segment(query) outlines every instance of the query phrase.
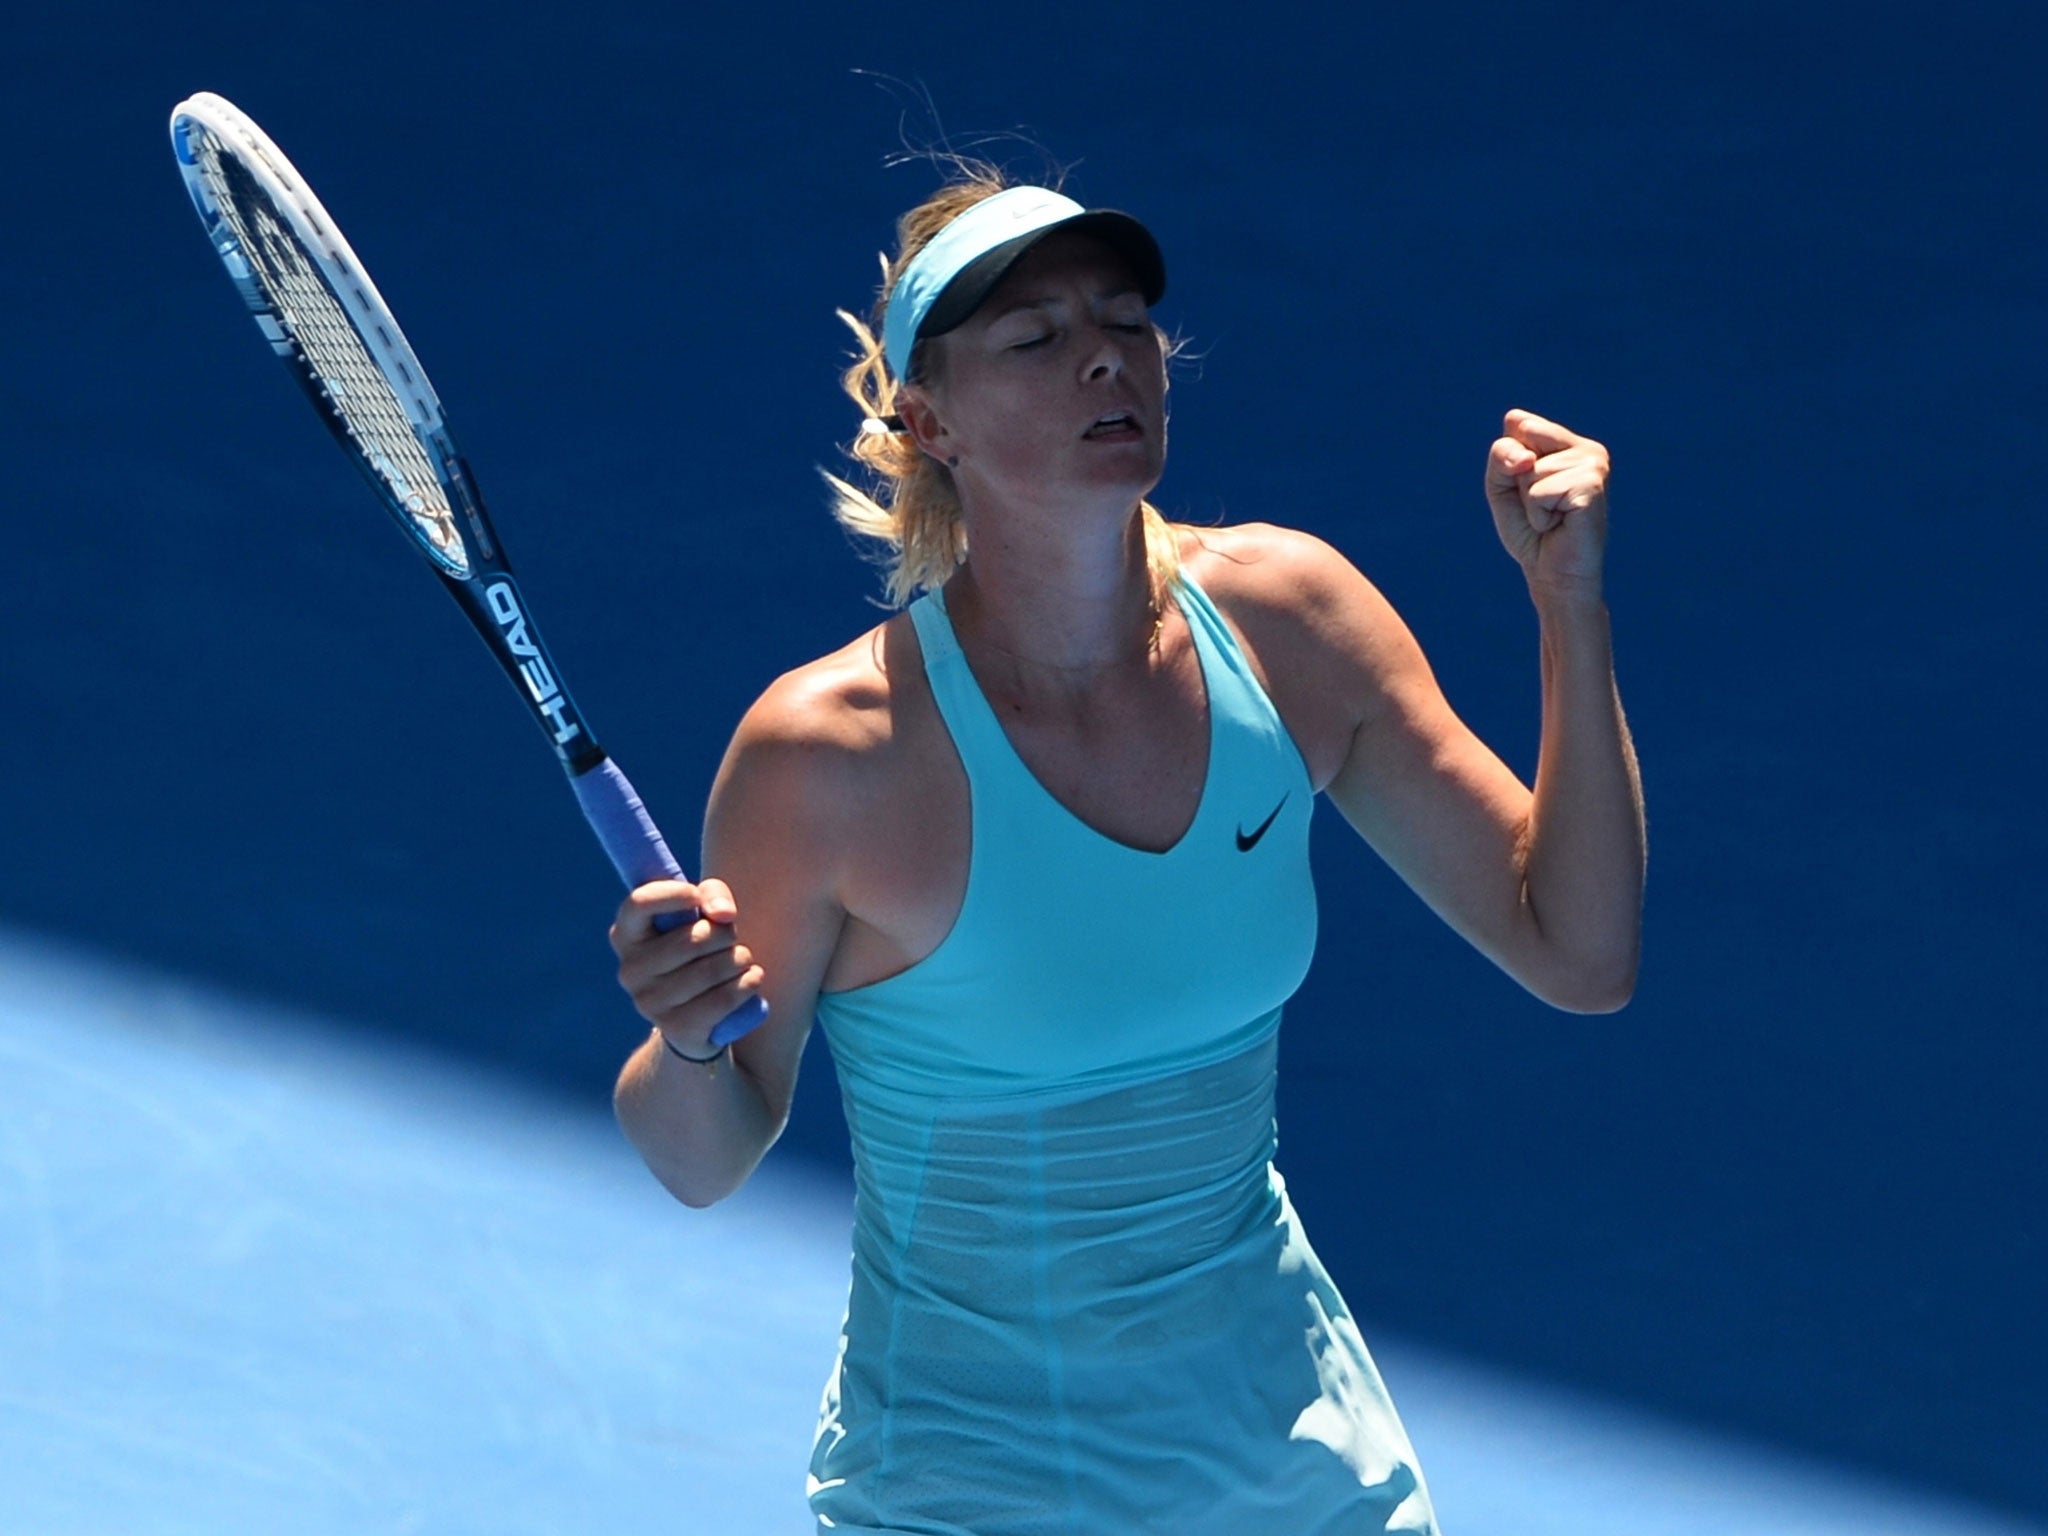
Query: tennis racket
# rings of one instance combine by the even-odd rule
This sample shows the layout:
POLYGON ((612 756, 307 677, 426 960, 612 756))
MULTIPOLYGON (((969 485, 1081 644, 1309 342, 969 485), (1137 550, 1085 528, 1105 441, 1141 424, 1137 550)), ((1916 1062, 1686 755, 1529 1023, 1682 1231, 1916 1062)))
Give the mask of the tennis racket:
MULTIPOLYGON (((312 190, 268 136, 230 101, 200 92, 176 106, 169 125, 177 161, 204 228, 266 340, 299 382, 333 435, 369 480, 398 526, 441 579, 514 685, 565 771, 583 813, 627 886, 684 876, 628 778, 597 743, 550 656, 487 515, 473 475, 450 434, 439 398, 374 283, 312 190)), ((715 1027, 711 1042, 722 1045, 748 1032, 766 1018, 766 1004, 756 996, 715 1027)), ((694 919, 694 914, 665 914, 656 925, 668 929, 694 919)))

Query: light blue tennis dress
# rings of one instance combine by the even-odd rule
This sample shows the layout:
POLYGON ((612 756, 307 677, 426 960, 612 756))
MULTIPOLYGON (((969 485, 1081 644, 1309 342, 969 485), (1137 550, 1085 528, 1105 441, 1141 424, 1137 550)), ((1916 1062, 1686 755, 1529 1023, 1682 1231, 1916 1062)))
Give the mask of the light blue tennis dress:
POLYGON ((1142 852, 1095 832, 1059 804, 1021 762, 973 677, 936 591, 910 607, 932 688, 970 782, 973 851, 956 925, 931 956, 883 982, 821 996, 817 1012, 837 1065, 857 1169, 852 1284, 839 1357, 823 1398, 808 1487, 819 1530, 878 1536, 1344 1536, 1437 1529, 1414 1454, 1356 1326, 1307 1240, 1273 1166, 1276 1047, 1281 1007, 1307 973, 1317 922, 1307 852, 1312 793, 1300 755, 1207 595, 1183 577, 1175 593, 1194 635, 1210 707, 1209 772, 1194 823, 1168 852, 1142 852))

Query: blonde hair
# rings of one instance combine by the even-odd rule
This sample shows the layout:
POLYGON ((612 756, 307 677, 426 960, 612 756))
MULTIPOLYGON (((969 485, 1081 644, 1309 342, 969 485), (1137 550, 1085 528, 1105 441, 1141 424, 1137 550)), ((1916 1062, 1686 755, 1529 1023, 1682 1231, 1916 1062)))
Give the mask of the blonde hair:
MULTIPOLYGON (((882 258, 882 290, 869 322, 843 310, 837 312, 856 338, 854 360, 842 376, 842 388, 862 413, 863 425, 847 452, 870 473, 867 491, 834 474, 823 475, 832 491, 834 517, 847 532, 880 545, 889 604, 903 608, 921 591, 941 587, 967 555, 967 539, 958 493, 949 470, 918 448, 909 433, 882 425, 894 417, 901 383, 887 368, 881 337, 881 319, 897 280, 921 248, 962 211, 1009 186, 1001 171, 983 161, 952 159, 954 178, 898 220, 896 259, 882 258)), ((1174 529, 1148 500, 1140 503, 1154 611, 1163 612, 1180 564, 1174 529)), ((919 383, 931 382, 936 358, 927 340, 912 350, 908 376, 919 383)), ((1171 350, 1161 332, 1162 351, 1171 350)))

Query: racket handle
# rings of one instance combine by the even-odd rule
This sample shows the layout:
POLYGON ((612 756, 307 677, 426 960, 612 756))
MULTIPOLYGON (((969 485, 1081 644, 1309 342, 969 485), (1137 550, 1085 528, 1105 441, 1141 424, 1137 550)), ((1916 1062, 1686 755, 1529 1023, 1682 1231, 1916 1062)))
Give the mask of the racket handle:
MULTIPOLYGON (((625 884, 631 889, 659 879, 685 879, 684 874, 629 780, 608 757, 569 781, 585 816, 625 884)), ((767 1018, 767 1004, 757 995, 744 1002, 712 1029, 710 1043, 722 1046, 746 1034, 767 1018)), ((696 920, 698 912, 658 914, 653 921, 657 931, 665 932, 696 920)))

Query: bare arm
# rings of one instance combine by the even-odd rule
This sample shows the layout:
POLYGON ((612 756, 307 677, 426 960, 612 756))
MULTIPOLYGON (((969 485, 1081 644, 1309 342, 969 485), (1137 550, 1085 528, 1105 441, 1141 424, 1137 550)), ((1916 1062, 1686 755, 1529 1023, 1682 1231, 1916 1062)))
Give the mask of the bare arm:
POLYGON ((1599 600, 1576 602, 1545 593, 1537 598, 1543 693, 1541 745, 1523 862, 1524 907, 1559 969, 1587 990, 1560 1005, 1606 1012, 1623 1005, 1633 993, 1638 963, 1646 850, 1644 807, 1637 763, 1615 684, 1607 609, 1599 600))
POLYGON ((1542 655, 1542 737, 1532 792, 1454 716, 1407 629, 1390 610, 1378 709, 1368 709, 1330 791, 1332 800, 1418 892, 1510 975, 1550 1004, 1580 1012, 1611 1012, 1634 992, 1642 921, 1642 790, 1617 688, 1601 571, 1606 539, 1608 450, 1528 412, 1510 412, 1487 460, 1487 495, 1501 541, 1522 567, 1536 610, 1542 655))
POLYGON ((748 712, 725 756, 707 808, 703 863, 720 875, 695 887, 668 881, 640 887, 622 905, 612 933, 623 985, 655 1031, 624 1065, 613 1101, 621 1127, 658 1179, 682 1202, 701 1208, 722 1199, 741 1186, 786 1125, 800 1059, 821 983, 845 917, 836 895, 836 755, 814 732, 823 713, 804 687, 785 678, 748 712), (713 1055, 708 1034, 740 998, 756 990, 767 998, 769 1021, 731 1046, 730 1063, 706 1068, 681 1059, 664 1042, 695 1058, 713 1055), (705 916, 692 927, 657 936, 651 927, 654 913, 701 904, 705 916))
POLYGON ((1543 659, 1543 736, 1533 793, 1454 715, 1406 627, 1387 608, 1381 699, 1360 721, 1351 749, 1327 789, 1334 804, 1395 871, 1457 931, 1539 998, 1570 1011, 1607 1012, 1624 1005, 1633 989, 1639 943, 1643 850, 1641 795, 1610 667, 1605 610, 1539 610, 1543 659))
POLYGON ((1541 748, 1522 862, 1524 906, 1558 970, 1579 987, 1565 1006, 1618 1009, 1632 993, 1637 969, 1646 851, 1644 808, 1637 765, 1615 684, 1608 615, 1602 591, 1610 460, 1604 445, 1526 411, 1510 411, 1487 459, 1486 492, 1502 542, 1521 567, 1539 618, 1543 704, 1541 748))
POLYGON ((1452 712, 1413 636, 1375 588, 1332 549, 1304 538, 1284 561, 1309 633, 1316 688, 1351 705, 1322 735, 1340 740, 1326 786, 1333 803, 1398 874, 1455 929, 1530 991, 1559 1008, 1599 1013, 1623 1006, 1633 991, 1639 951, 1645 839, 1641 787, 1613 676, 1607 614, 1600 588, 1607 466, 1604 447, 1517 411, 1489 458, 1488 493, 1504 543, 1522 565, 1539 618, 1543 707, 1539 765, 1532 791, 1452 712))

